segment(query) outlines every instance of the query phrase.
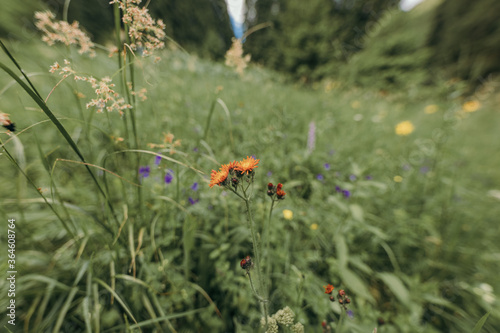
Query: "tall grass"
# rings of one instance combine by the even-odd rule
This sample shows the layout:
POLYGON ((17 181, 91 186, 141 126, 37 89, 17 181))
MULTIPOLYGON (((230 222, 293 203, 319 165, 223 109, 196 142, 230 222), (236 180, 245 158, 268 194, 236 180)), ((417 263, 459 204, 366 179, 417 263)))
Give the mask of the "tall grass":
MULTIPOLYGON (((471 98, 482 105, 474 112, 465 112, 461 98, 447 98, 438 92, 460 90, 460 84, 442 82, 434 94, 424 91, 409 99, 404 92, 389 94, 325 84, 307 88, 284 84, 278 75, 254 67, 240 76, 221 65, 207 62, 177 51, 161 51, 161 63, 128 51, 117 60, 100 51, 93 60, 71 48, 13 41, 4 42, 13 59, 4 52, 0 59, 4 75, 0 76, 2 108, 17 126, 18 132, 1 134, 3 154, 0 158, 2 191, 1 218, 17 218, 17 328, 8 325, 3 311, 0 326, 14 331, 107 332, 120 331, 195 332, 253 332, 261 329, 262 313, 240 262, 252 252, 252 244, 263 244, 263 271, 269 292, 266 304, 270 315, 288 306, 307 332, 337 331, 372 332, 375 327, 385 332, 469 332, 483 324, 483 331, 494 332, 500 323, 499 300, 498 193, 500 174, 497 168, 498 133, 492 94, 479 94, 471 98), (254 175, 252 206, 255 234, 248 229, 244 207, 225 189, 208 187, 210 170, 248 155, 261 159, 254 175), (117 78, 117 89, 132 107, 121 116, 118 112, 100 113, 84 108, 94 92, 88 84, 48 73, 49 65, 68 58, 79 75, 117 78), (286 198, 270 212, 266 193, 268 182, 285 184, 286 198), (404 137, 395 134, 395 125, 406 120, 412 121, 415 130, 404 137), (337 300, 337 290, 344 289, 351 299, 347 314, 337 300), (131 93, 148 88, 148 100, 142 101, 131 93), (334 284, 334 303, 321 286, 334 284), (307 144, 313 135, 315 146, 307 144)), ((6 272, 6 250, 1 251, 0 267, 6 272)), ((8 286, 2 278, 0 292, 5 296, 8 286)), ((5 310, 8 299, 1 297, 0 308, 5 310)))

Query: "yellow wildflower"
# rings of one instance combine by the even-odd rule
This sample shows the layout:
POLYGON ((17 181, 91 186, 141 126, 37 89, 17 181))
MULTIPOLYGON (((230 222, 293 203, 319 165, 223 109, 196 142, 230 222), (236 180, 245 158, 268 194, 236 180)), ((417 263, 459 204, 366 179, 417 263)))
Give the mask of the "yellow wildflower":
POLYGON ((434 104, 430 104, 425 107, 424 112, 427 114, 432 114, 438 111, 439 107, 438 106, 434 104))
POLYGON ((310 226, 311 230, 317 230, 318 228, 318 224, 314 223, 310 226))
POLYGON ((287 220, 292 220, 293 216, 293 211, 292 211, 288 209, 284 209, 283 212, 283 217, 287 220))
POLYGON ((462 107, 463 111, 468 112, 474 112, 478 110, 481 106, 481 104, 479 101, 475 100, 471 100, 463 104, 462 107))
POLYGON ((393 180, 398 183, 402 182, 403 181, 403 177, 402 177, 398 175, 397 175, 395 176, 394 176, 393 180))
POLYGON ((402 136, 406 136, 410 134, 414 131, 414 125, 409 121, 404 121, 397 124, 395 130, 396 134, 402 136))

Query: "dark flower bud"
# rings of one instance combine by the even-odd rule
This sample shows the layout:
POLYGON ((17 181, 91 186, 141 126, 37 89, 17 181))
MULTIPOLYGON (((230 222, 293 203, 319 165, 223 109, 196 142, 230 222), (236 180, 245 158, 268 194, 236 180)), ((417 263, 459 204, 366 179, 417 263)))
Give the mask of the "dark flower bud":
POLYGON ((15 130, 15 124, 9 121, 5 123, 2 126, 12 132, 16 131, 15 130))
POLYGON ((240 263, 240 267, 243 269, 249 270, 252 266, 252 261, 250 256, 245 257, 247 258, 242 259, 240 263))
POLYGON ((235 177, 234 176, 231 180, 232 186, 235 187, 238 185, 239 181, 240 180, 235 177))

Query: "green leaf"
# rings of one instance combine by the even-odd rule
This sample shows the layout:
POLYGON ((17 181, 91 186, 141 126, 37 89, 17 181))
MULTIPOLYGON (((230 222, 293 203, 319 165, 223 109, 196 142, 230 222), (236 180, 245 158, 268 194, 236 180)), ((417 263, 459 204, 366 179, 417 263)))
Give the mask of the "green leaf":
POLYGON ((379 278, 387 285, 392 292, 398 299, 400 302, 409 307, 411 305, 409 292, 401 280, 395 275, 391 273, 378 273, 377 276, 379 278))
POLYGON ((358 275, 352 271, 347 268, 343 268, 345 269, 340 270, 340 274, 343 284, 346 285, 349 290, 353 292, 359 297, 365 298, 367 300, 372 303, 375 301, 368 289, 366 285, 358 275))
POLYGON ((486 322, 487 319, 490 314, 490 312, 488 312, 477 322, 472 332, 473 333, 479 333, 486 322))
POLYGON ((354 217, 354 220, 362 222, 364 221, 364 212, 362 207, 356 204, 352 204, 349 206, 353 219, 354 217))

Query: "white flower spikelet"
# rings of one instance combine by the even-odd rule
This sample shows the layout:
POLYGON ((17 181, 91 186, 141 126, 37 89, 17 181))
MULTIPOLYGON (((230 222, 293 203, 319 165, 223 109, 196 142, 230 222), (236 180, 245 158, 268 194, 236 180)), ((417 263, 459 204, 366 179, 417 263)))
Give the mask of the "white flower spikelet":
POLYGON ((283 325, 287 327, 293 324, 295 315, 293 311, 287 305, 286 307, 282 309, 277 311, 273 316, 279 324, 283 325))
POLYGON ((304 333, 304 326, 299 322, 298 322, 292 326, 291 327, 292 332, 295 333, 304 333))
MULTIPOLYGON (((269 317, 268 315, 268 326, 266 332, 267 333, 278 333, 278 329, 279 329, 277 321, 273 317, 269 317)), ((264 327, 265 325, 265 318, 261 318, 261 326, 264 327)))

